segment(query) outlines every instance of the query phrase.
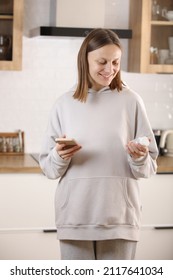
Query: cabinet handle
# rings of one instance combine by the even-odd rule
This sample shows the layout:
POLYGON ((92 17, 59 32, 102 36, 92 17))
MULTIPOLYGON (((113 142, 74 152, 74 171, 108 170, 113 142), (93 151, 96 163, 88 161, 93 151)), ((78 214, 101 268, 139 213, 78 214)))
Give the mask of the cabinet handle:
POLYGON ((43 232, 46 233, 53 233, 57 231, 56 229, 43 229, 43 232))
POLYGON ((173 229, 173 225, 171 226, 158 226, 154 227, 154 229, 159 230, 172 229, 173 229))

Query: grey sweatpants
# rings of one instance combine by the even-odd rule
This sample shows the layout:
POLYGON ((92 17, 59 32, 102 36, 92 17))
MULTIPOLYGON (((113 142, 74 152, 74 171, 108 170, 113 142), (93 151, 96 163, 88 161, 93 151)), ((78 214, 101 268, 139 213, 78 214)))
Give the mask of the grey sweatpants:
POLYGON ((121 239, 114 239, 116 240, 112 240, 90 241, 68 240, 60 240, 60 244, 61 258, 63 260, 118 260, 132 260, 135 258, 136 248, 137 243, 138 242, 121 239))

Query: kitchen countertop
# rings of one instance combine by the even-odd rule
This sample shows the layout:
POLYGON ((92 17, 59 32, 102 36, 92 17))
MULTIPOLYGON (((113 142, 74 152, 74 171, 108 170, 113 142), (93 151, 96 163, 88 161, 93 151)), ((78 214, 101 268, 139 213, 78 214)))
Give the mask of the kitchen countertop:
MULTIPOLYGON (((38 154, 25 154, 23 155, 0 155, 0 173, 42 173, 42 171, 38 163, 38 154)), ((157 175, 158 174, 173 174, 173 157, 159 156, 157 161, 158 165, 157 175)))
POLYGON ((157 174, 173 174, 173 157, 161 156, 159 156, 157 160, 158 167, 157 172, 157 174))
POLYGON ((41 169, 39 166, 38 162, 33 158, 31 154, 25 154, 23 155, 0 155, 0 173, 42 173, 41 169))

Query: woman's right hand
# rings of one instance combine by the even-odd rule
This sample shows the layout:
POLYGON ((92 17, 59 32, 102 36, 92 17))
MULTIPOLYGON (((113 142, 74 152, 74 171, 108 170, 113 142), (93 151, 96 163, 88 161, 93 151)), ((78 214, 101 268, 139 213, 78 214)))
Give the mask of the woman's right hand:
POLYGON ((59 155, 62 159, 67 160, 71 159, 75 153, 79 151, 82 147, 77 143, 77 145, 70 147, 68 145, 64 144, 58 144, 57 142, 56 146, 56 150, 59 155))

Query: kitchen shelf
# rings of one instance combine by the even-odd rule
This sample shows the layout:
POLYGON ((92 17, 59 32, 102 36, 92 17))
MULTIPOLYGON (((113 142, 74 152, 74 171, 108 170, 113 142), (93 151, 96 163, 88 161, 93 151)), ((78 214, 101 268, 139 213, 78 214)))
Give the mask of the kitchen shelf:
MULTIPOLYGON (((128 70, 129 72, 152 73, 162 73, 173 74, 173 64, 159 64, 158 54, 157 51, 161 49, 169 49, 168 42, 168 37, 173 37, 173 21, 169 21, 160 16, 159 20, 152 20, 152 0, 140 0, 138 1, 134 0, 130 0, 130 8, 129 25, 133 32, 133 38, 129 42, 129 53, 128 70), (152 54, 151 50, 155 49, 155 53, 152 54)), ((169 10, 173 10, 173 2, 170 0, 158 0, 156 4, 160 5, 161 9, 166 8, 169 10)))
POLYGON ((173 21, 151 21, 151 25, 155 25, 166 26, 173 26, 173 21))
POLYGON ((0 15, 0 20, 13 20, 13 15, 0 15))
POLYGON ((24 153, 24 132, 20 130, 16 132, 1 132, 0 135, 0 156, 6 156, 23 155, 24 153), (4 148, 5 146, 5 150, 4 148))
POLYGON ((23 31, 22 33, 23 25, 23 0, 1 0, 0 3, 0 34, 1 38, 0 43, 0 70, 21 70, 22 66, 22 43, 23 31))

